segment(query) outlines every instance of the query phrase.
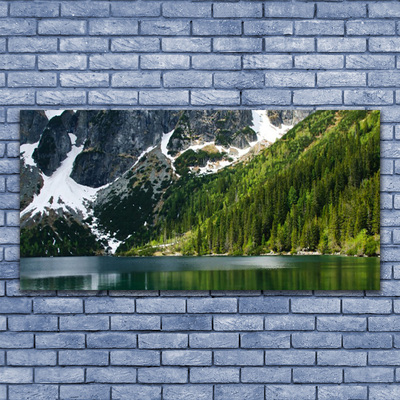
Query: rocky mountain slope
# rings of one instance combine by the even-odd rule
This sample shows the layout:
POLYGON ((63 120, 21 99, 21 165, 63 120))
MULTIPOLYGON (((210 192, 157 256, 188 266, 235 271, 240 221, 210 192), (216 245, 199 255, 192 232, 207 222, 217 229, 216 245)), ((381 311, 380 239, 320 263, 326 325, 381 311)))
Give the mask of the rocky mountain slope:
POLYGON ((157 110, 75 111, 67 110, 49 119, 44 111, 21 111, 21 256, 70 255, 88 255, 106 252, 112 253, 121 245, 126 247, 138 241, 145 242, 150 236, 151 227, 157 223, 158 210, 164 205, 166 190, 188 174, 203 175, 215 173, 226 167, 235 165, 250 159, 283 135, 294 125, 308 115, 308 111, 223 110, 219 111, 161 111, 157 110))

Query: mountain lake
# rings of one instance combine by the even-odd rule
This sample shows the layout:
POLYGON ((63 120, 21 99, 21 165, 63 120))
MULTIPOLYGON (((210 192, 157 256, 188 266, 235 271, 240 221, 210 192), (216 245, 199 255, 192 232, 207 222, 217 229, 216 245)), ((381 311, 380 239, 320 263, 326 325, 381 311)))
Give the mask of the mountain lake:
POLYGON ((269 255, 241 257, 220 256, 182 257, 177 256, 161 257, 113 257, 109 256, 89 257, 50 257, 20 258, 20 290, 380 290, 380 259, 376 257, 356 257, 315 255, 273 256, 269 255))

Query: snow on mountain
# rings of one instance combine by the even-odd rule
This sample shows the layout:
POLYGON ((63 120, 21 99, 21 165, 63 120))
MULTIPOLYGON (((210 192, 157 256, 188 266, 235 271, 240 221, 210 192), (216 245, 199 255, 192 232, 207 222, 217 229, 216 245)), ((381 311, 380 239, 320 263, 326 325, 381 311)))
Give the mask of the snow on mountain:
POLYGON ((23 157, 25 165, 30 166, 36 166, 36 164, 32 157, 34 151, 37 147, 39 143, 39 140, 38 142, 31 144, 27 143, 20 146, 20 153, 23 157))
MULTIPOLYGON (((21 217, 30 213, 34 214, 39 213, 43 213, 48 209, 56 210, 61 209, 67 212, 73 210, 81 214, 84 219, 88 216, 86 204, 94 200, 98 191, 103 188, 93 188, 81 185, 77 183, 69 176, 71 172, 76 156, 83 150, 83 145, 78 147, 75 145, 76 135, 69 134, 73 144, 71 150, 67 155, 67 158, 62 162, 60 167, 49 177, 42 173, 41 174, 44 184, 39 194, 34 196, 33 200, 21 213, 21 217)), ((28 156, 24 157, 26 161, 30 156, 28 151, 28 156)), ((34 146, 32 145, 23 145, 26 146, 34 146)))

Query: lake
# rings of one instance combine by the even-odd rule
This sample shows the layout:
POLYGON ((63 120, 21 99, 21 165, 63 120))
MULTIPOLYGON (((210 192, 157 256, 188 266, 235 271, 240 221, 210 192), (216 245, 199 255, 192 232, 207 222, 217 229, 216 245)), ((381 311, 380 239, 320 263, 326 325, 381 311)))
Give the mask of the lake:
POLYGON ((174 290, 380 290, 380 259, 334 256, 300 255, 302 256, 265 256, 243 257, 218 256, 186 257, 68 257, 46 258, 21 258, 20 264, 21 290, 174 290))

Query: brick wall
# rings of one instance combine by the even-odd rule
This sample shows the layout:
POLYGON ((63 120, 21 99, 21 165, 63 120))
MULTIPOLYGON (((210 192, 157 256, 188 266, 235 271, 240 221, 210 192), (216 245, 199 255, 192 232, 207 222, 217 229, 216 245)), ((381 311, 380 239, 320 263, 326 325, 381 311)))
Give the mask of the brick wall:
POLYGON ((357 399, 384 400, 400 398, 400 157, 400 45, 400 2, 396 1, 226 1, 49 1, 0 1, 0 274, 0 399, 248 399, 357 399), (381 155, 382 290, 378 292, 115 292, 20 292, 18 279, 19 171, 18 117, 20 108, 105 108, 109 107, 174 108, 262 107, 276 108, 369 108, 382 110, 381 155))

